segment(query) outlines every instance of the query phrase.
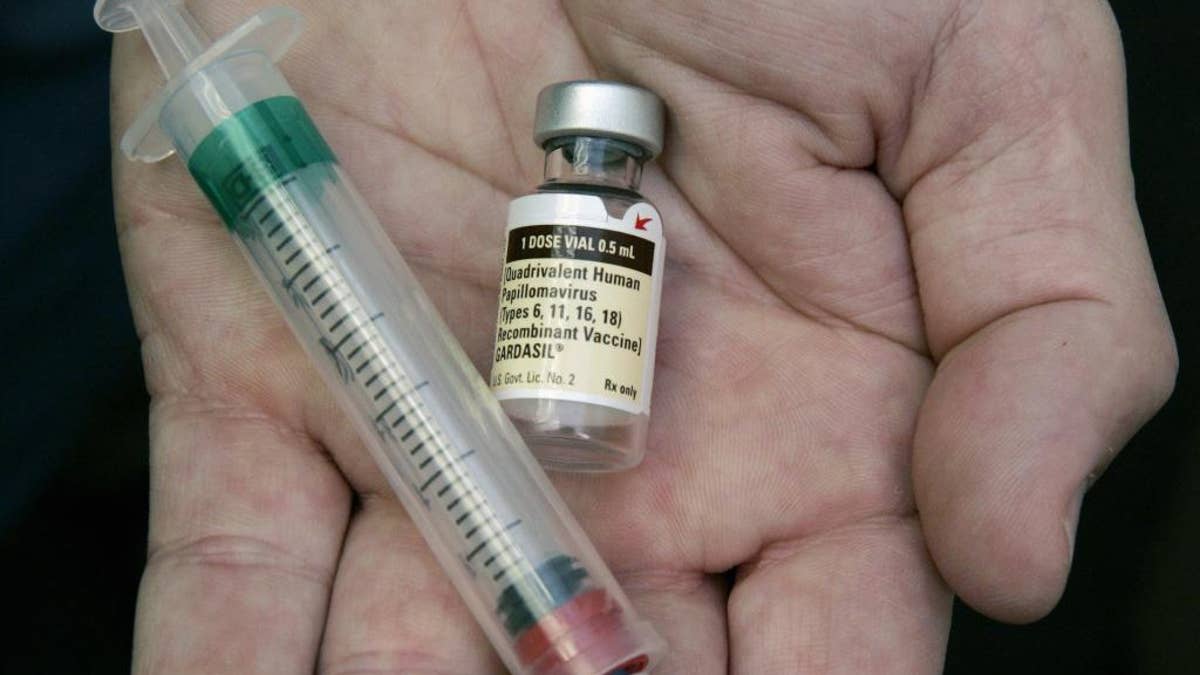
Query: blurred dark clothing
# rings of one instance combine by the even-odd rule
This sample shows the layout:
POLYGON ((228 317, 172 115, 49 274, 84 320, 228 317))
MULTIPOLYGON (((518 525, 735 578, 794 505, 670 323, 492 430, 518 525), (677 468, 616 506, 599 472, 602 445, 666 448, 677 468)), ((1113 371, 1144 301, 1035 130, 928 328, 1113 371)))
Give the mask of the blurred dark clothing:
POLYGON ((141 446, 113 448, 113 434, 123 434, 125 425, 144 416, 139 354, 119 264, 113 224, 107 103, 110 38, 91 21, 90 4, 77 0, 27 3, 20 12, 10 12, 0 27, 0 65, 3 69, 3 181, 5 213, 0 250, 6 365, 0 401, 7 441, 0 481, 0 530, 13 524, 73 450, 87 448, 81 456, 93 458, 94 482, 112 482, 115 463, 142 455, 141 446))
MULTIPOLYGON (((137 345, 120 269, 112 217, 108 104, 109 37, 91 23, 91 1, 45 0, 22 5, 0 24, 0 66, 3 70, 3 226, 0 230, 0 295, 4 324, 0 339, 8 356, 0 402, 4 449, 0 479, 0 561, 8 611, 7 648, 0 651, 0 673, 128 673, 135 597, 144 554, 147 499, 147 406, 137 345)), ((1192 212, 1200 144, 1196 65, 1200 40, 1200 9, 1196 3, 1124 0, 1113 4, 1123 31, 1128 63, 1133 157, 1141 212, 1181 351, 1183 370, 1176 394, 1161 414, 1134 439, 1087 498, 1079 530, 1074 569, 1063 603, 1045 620, 1028 627, 1001 626, 957 605, 945 672, 972 675, 1015 672, 1101 675, 1200 673, 1200 579, 1195 573, 1200 557, 1196 528, 1200 520, 1200 369, 1199 285, 1192 270, 1200 253, 1200 229, 1192 212)))
POLYGON ((4 443, 0 469, 0 569, 8 617, 0 668, 3 673, 128 673, 134 603, 144 552, 147 494, 146 462, 147 406, 138 347, 122 277, 113 222, 108 131, 108 82, 110 37, 94 27, 89 1, 40 0, 11 7, 0 26, 2 188, 5 211, 0 229, 0 344, 7 356, 0 393, 0 436, 4 443))

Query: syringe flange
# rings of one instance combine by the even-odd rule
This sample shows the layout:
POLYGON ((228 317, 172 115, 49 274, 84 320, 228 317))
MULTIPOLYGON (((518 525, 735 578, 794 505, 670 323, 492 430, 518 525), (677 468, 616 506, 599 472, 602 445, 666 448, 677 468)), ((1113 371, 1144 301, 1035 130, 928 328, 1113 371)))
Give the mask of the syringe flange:
MULTIPOLYGON (((160 161, 174 154, 173 139, 162 129, 159 116, 174 94, 198 73, 231 55, 248 52, 259 52, 266 55, 272 62, 277 61, 284 55, 303 31, 303 16, 293 10, 281 6, 263 10, 214 42, 169 79, 153 98, 145 105, 122 137, 120 147, 123 154, 130 159, 151 163, 160 161)), ((138 28, 139 24, 132 13, 111 12, 101 15, 107 3, 100 3, 96 9, 97 22, 108 31, 122 32, 138 28)))

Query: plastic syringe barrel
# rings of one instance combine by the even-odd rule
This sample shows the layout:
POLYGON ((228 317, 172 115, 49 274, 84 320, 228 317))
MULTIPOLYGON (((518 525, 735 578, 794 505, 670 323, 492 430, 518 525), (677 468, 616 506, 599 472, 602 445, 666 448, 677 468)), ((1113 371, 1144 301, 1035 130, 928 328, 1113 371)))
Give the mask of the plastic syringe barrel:
POLYGON ((646 670, 661 649, 661 641, 635 611, 563 503, 358 193, 354 190, 287 83, 265 54, 251 51, 227 55, 186 78, 166 99, 158 122, 232 232, 304 348, 339 399, 380 468, 507 666, 514 672, 541 675, 595 675, 646 670))

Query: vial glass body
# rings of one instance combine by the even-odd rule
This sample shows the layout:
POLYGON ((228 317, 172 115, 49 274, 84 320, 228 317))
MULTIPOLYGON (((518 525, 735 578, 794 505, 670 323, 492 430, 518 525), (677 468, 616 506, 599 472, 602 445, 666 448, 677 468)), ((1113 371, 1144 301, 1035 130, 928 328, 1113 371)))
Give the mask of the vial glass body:
POLYGON ((510 207, 496 344, 491 383, 503 407, 542 464, 551 469, 574 471, 612 471, 634 466, 642 460, 646 447, 665 244, 658 212, 637 190, 646 153, 636 145, 608 138, 577 136, 551 140, 546 147, 545 180, 535 193, 515 200, 510 207))

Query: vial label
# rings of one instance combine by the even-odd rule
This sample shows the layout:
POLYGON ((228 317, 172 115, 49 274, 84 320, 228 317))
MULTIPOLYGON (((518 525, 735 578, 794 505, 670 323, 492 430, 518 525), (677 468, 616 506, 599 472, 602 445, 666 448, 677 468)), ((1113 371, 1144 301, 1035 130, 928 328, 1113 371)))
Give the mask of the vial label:
POLYGON ((637 414, 649 412, 665 245, 658 211, 647 202, 633 204, 620 219, 609 217, 602 199, 591 195, 548 193, 518 198, 510 206, 491 383, 498 399, 553 398, 600 404, 637 414))

